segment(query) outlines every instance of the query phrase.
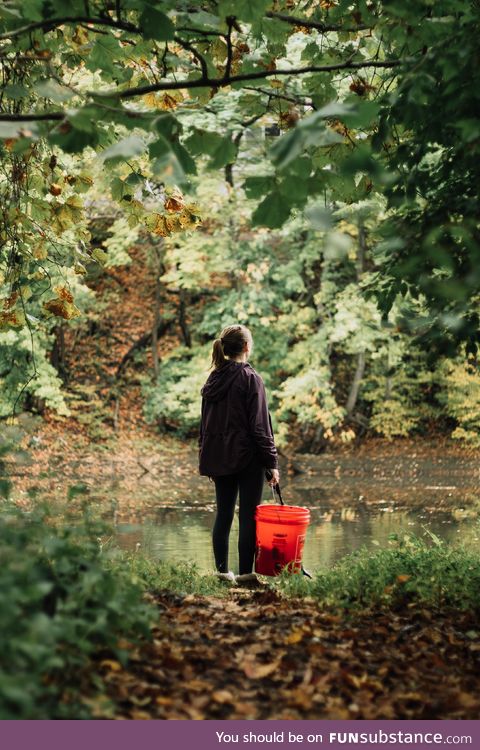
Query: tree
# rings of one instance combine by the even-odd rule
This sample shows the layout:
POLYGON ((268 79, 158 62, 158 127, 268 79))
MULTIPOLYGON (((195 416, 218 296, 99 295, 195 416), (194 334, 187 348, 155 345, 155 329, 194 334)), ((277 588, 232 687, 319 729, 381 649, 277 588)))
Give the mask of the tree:
MULTIPOLYGON (((277 296, 279 316, 295 307, 295 294, 308 296, 306 307, 317 332, 324 323, 315 300, 327 295, 333 256, 347 256, 352 242, 340 213, 385 195, 387 204, 366 238, 370 254, 365 268, 339 270, 337 308, 347 287, 376 298, 386 323, 391 310, 405 336, 428 337, 430 352, 453 353, 463 340, 473 350, 477 342, 478 252, 478 127, 474 119, 478 95, 475 40, 479 9, 468 2, 324 2, 315 0, 292 12, 291 4, 223 0, 196 8, 184 3, 125 0, 70 3, 67 15, 60 0, 11 1, 0 8, 0 52, 4 87, 0 105, 0 133, 3 137, 2 218, 3 328, 41 327, 48 316, 73 319, 79 306, 73 281, 91 260, 109 264, 115 247, 92 248, 84 207, 94 189, 110 192, 128 229, 140 228, 167 239, 200 225, 200 210, 186 195, 197 189, 207 173, 222 171, 233 194, 242 190, 254 205, 249 224, 290 236, 280 263, 296 270, 277 296), (253 142, 261 142, 261 161, 249 163, 247 153, 253 142), (322 292, 304 281, 310 272, 324 284, 322 292), (305 289, 280 300, 290 283, 305 289), (313 251, 309 242, 317 230, 322 240, 313 251)), ((369 366, 367 348, 343 350, 356 364, 345 394, 336 394, 330 382, 332 342, 309 363, 313 373, 326 366, 322 387, 338 424, 345 408, 353 416, 369 366)), ((187 265, 179 260, 166 276, 179 290, 178 314, 185 344, 193 344, 185 315, 190 295, 205 285, 188 278, 187 265)), ((213 304, 201 323, 200 334, 223 317, 213 304)), ((250 242, 247 255, 255 267, 255 251, 250 242)), ((203 221, 210 221, 208 206, 203 221)))

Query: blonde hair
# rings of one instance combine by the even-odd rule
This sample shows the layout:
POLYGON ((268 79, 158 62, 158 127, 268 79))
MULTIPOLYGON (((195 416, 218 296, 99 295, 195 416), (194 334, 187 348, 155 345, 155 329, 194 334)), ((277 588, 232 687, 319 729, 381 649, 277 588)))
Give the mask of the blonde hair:
POLYGON ((250 349, 253 342, 252 334, 246 326, 240 325, 232 325, 224 328, 221 332, 219 337, 213 342, 212 357, 210 368, 219 369, 225 365, 227 361, 226 357, 235 358, 243 352, 246 343, 250 344, 250 349))

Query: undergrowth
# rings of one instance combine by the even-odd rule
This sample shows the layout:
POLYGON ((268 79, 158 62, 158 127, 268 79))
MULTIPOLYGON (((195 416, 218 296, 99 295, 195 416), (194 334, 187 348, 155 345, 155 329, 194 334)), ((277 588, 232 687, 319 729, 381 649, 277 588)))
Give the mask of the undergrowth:
POLYGON ((365 547, 345 557, 332 567, 314 572, 312 580, 299 575, 291 575, 284 571, 273 583, 279 591, 288 596, 310 596, 324 606, 364 609, 381 606, 393 608, 402 607, 414 602, 431 607, 450 608, 465 611, 480 612, 480 556, 477 552, 446 544, 435 535, 430 534, 430 543, 411 535, 391 535, 389 548, 375 550, 365 547))
POLYGON ((55 526, 46 507, 26 514, 7 501, 2 501, 0 514, 0 719, 89 718, 88 697, 103 689, 96 667, 101 659, 112 658, 125 665, 132 643, 150 637, 150 626, 158 616, 156 609, 145 602, 143 588, 126 565, 113 566, 98 540, 103 528, 86 516, 82 524, 55 526))

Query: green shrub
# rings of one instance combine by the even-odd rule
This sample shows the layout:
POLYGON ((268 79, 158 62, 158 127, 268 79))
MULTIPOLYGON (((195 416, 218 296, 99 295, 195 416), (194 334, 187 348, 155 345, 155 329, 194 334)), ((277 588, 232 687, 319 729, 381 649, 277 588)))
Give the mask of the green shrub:
POLYGON ((167 428, 184 437, 196 434, 200 421, 200 412, 201 400, 200 391, 209 374, 209 357, 211 347, 203 347, 192 349, 179 347, 167 358, 161 364, 158 382, 144 386, 144 394, 145 400, 144 411, 147 422, 157 422, 160 427, 167 428))
POLYGON ((92 659, 107 656, 125 663, 128 657, 127 643, 149 636, 155 610, 143 601, 142 588, 125 565, 114 567, 99 545, 98 538, 103 529, 86 518, 80 526, 55 528, 46 510, 24 513, 5 502, 0 513, 0 707, 0 719, 89 718, 88 705, 81 700, 82 694, 96 688, 92 659))
POLYGON ((279 577, 277 586, 288 596, 312 596, 324 605, 351 608, 365 608, 383 605, 390 607, 401 606, 413 600, 428 606, 449 607, 461 610, 480 611, 479 593, 480 587, 480 554, 459 547, 446 545, 432 534, 432 545, 408 534, 401 539, 392 534, 392 547, 373 551, 365 547, 345 557, 330 569, 316 572, 312 580, 297 575, 291 576, 286 573, 279 577))
POLYGON ((437 395, 437 399, 443 407, 448 416, 452 417, 457 421, 457 426, 453 431, 451 437, 455 439, 459 439, 476 447, 480 447, 480 380, 477 363, 472 359, 455 361, 443 360, 438 369, 440 389, 437 395))

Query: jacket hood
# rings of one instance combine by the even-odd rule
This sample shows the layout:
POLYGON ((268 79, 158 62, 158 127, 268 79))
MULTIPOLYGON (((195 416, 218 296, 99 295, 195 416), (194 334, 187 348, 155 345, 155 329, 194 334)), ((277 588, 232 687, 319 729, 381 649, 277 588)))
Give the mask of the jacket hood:
POLYGON ((235 380, 248 364, 228 360, 222 368, 214 370, 209 376, 201 391, 201 395, 207 400, 213 402, 221 401, 226 395, 235 380))

